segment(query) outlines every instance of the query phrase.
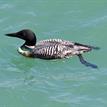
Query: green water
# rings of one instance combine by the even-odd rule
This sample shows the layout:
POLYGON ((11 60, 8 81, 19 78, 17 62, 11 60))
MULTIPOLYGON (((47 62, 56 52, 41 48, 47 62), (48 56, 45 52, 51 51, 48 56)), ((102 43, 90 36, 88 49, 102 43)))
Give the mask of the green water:
POLYGON ((107 47, 106 49, 107 41, 107 0, 29 0, 31 1, 23 0, 1 0, 0 3, 0 107, 107 107, 107 47), (84 55, 87 60, 99 66, 99 69, 93 69, 86 67, 80 63, 77 57, 74 57, 69 59, 65 59, 53 61, 48 61, 37 59, 26 58, 22 56, 17 53, 17 48, 24 42, 16 38, 9 38, 3 35, 6 33, 18 31, 25 28, 31 29, 36 33, 38 41, 43 39, 52 38, 60 38, 64 39, 92 45, 98 46, 102 49, 98 51, 93 51, 84 55))

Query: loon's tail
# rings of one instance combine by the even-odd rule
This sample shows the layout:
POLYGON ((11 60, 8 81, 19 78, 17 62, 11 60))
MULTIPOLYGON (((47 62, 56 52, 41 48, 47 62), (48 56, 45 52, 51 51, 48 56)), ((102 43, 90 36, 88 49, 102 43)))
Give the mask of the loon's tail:
POLYGON ((91 49, 99 50, 101 48, 97 47, 88 45, 81 44, 79 43, 75 43, 74 45, 74 49, 75 49, 81 53, 87 52, 93 50, 91 49))

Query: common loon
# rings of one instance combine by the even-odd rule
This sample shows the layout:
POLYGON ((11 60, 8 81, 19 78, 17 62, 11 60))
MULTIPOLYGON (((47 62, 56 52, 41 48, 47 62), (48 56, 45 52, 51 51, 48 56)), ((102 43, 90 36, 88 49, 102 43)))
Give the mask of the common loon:
POLYGON ((15 37, 25 40, 25 42, 22 46, 18 48, 18 52, 23 55, 27 57, 39 58, 44 59, 50 60, 52 59, 56 59, 67 58, 71 56, 77 55, 81 63, 87 66, 89 66, 93 68, 97 68, 97 65, 92 64, 83 59, 82 53, 90 51, 93 49, 100 49, 97 47, 91 46, 78 43, 64 40, 59 39, 55 39, 43 40, 39 42, 36 45, 36 41, 37 41, 35 33, 28 29, 24 29, 18 32, 6 34, 6 35, 11 37, 15 37))

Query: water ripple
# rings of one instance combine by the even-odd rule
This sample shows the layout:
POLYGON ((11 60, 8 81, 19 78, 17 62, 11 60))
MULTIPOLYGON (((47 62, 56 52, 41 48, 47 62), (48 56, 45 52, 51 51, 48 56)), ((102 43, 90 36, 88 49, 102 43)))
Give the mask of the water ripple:
POLYGON ((2 4, 0 7, 1 10, 12 8, 15 7, 11 4, 2 4))

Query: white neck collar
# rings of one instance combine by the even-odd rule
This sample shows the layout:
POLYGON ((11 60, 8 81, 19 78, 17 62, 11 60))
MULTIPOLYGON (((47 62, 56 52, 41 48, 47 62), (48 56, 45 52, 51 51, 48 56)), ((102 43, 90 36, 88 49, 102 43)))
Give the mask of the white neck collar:
POLYGON ((31 46, 25 45, 27 47, 33 49, 35 48, 35 46, 31 46))

